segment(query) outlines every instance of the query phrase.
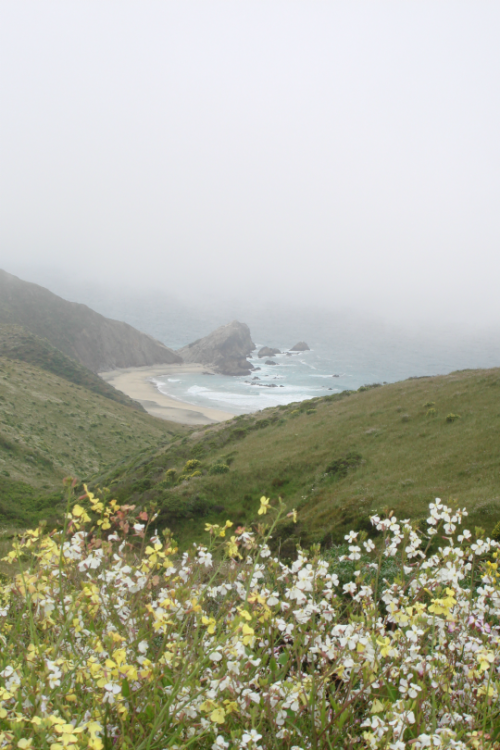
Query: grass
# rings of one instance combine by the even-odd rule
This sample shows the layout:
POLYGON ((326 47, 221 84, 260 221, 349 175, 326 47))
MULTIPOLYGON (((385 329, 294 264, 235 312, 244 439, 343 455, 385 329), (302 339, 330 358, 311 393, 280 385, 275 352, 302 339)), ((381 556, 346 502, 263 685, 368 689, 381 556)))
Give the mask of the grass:
POLYGON ((47 340, 37 337, 22 326, 14 325, 0 325, 0 357, 6 357, 28 363, 40 368, 107 398, 140 411, 145 411, 140 404, 111 386, 95 374, 51 345, 47 340))
POLYGON ((456 372, 445 376, 415 379, 379 387, 371 387, 236 418, 225 424, 198 430, 160 450, 150 449, 126 466, 118 466, 98 479, 100 484, 109 486, 119 500, 157 503, 161 523, 173 529, 184 546, 200 538, 205 522, 220 523, 229 518, 243 525, 253 516, 263 493, 282 497, 289 508, 299 508, 301 521, 296 528, 287 522, 278 529, 275 541, 294 549, 298 540, 305 545, 321 543, 327 546, 341 542, 348 529, 367 529, 369 515, 390 506, 399 515, 415 519, 424 518, 428 502, 435 497, 467 507, 471 514, 470 523, 491 531, 500 518, 500 457, 498 451, 500 423, 500 369, 456 372), (187 460, 199 459, 201 475, 177 481, 187 460), (228 473, 214 474, 209 467, 219 464, 229 465, 228 473), (177 479, 165 479, 166 470, 175 468, 177 479))
POLYGON ((181 426, 158 419, 26 362, 0 357, 0 524, 27 524, 42 518, 49 518, 59 511, 63 477, 70 475, 82 480, 88 479, 118 462, 126 463, 128 456, 135 456, 143 450, 155 450, 167 444, 175 436, 184 434, 187 430, 181 426))

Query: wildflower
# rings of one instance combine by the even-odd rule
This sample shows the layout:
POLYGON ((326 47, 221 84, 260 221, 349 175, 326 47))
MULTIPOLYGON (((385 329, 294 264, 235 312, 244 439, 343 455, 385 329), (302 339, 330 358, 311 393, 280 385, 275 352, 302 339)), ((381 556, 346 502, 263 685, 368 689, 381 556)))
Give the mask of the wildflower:
POLYGON ((294 523, 297 523, 298 515, 296 509, 292 509, 292 511, 287 514, 287 517, 292 518, 294 523))
POLYGON ((218 735, 215 740, 215 741, 212 745, 212 750, 225 750, 230 747, 229 746, 229 742, 225 741, 224 737, 222 735, 218 735))
POLYGON ((260 515, 267 514, 267 512, 269 508, 270 499, 265 497, 266 496, 262 496, 260 500, 260 507, 258 511, 259 516, 260 515))
POLYGON ((256 744, 262 737, 262 735, 258 733, 255 729, 251 729, 250 732, 243 733, 241 743, 243 746, 247 746, 248 744, 252 743, 256 744))

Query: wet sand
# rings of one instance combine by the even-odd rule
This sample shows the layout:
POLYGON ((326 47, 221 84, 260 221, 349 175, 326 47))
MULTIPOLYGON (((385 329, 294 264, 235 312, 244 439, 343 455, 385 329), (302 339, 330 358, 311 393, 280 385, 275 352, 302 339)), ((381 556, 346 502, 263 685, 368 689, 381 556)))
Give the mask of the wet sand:
POLYGON ((201 425, 217 423, 231 419, 236 415, 231 413, 208 407, 197 406, 182 402, 162 394, 150 379, 161 376, 170 376, 185 373, 197 373, 210 372, 210 368, 196 364, 174 365, 158 365, 150 367, 138 367, 118 369, 99 373, 100 377, 117 389, 140 403, 149 414, 159 418, 187 425, 201 425))

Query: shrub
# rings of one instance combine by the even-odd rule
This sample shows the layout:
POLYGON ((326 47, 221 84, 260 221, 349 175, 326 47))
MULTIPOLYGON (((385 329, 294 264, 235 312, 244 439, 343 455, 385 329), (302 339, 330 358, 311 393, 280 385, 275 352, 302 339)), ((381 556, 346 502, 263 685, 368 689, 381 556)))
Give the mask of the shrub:
MULTIPOLYGON (((180 557, 168 532, 162 541, 153 530, 158 517, 87 493, 75 503, 69 498, 63 528, 56 533, 41 527, 16 539, 6 559, 10 568, 19 564, 19 573, 0 584, 0 736, 3 748, 109 750, 152 749, 241 750, 361 748, 379 750, 420 750, 424 748, 495 750, 500 739, 498 687, 500 668, 498 629, 500 610, 499 544, 486 538, 473 541, 469 531, 454 537, 466 513, 446 507, 438 500, 431 504, 423 533, 392 515, 370 518, 382 538, 379 546, 354 531, 346 535, 344 547, 324 558, 318 548, 300 552, 290 566, 272 555, 268 544, 286 511, 262 497, 257 530, 207 524, 207 544, 194 546, 180 557), (434 554, 427 555, 428 541, 439 536, 440 545, 434 554)), ((188 502, 205 506, 203 497, 188 502)))
POLYGON ((451 423, 457 420, 461 419, 460 415, 452 413, 449 413, 446 418, 446 422, 451 423))
POLYGON ((343 457, 336 459, 330 464, 327 467, 325 471, 332 476, 341 478, 345 477, 350 469, 357 468, 363 460, 361 454, 355 451, 351 451, 343 457))
POLYGON ((200 466, 201 466, 201 462, 196 459, 192 459, 187 461, 184 467, 183 472, 186 473, 196 469, 200 466))
POLYGON ((229 472, 229 467, 227 464, 223 463, 215 463, 210 467, 209 472, 209 474, 212 475, 224 474, 229 472))
POLYGON ((428 417, 433 417, 437 415, 437 411, 435 408, 431 407, 431 409, 430 407, 426 413, 427 418, 428 417))

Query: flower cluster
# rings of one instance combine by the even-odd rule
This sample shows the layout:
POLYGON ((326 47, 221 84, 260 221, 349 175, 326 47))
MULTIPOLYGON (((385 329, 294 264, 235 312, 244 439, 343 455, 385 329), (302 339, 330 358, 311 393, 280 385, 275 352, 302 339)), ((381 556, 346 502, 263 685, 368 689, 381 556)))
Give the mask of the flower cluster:
POLYGON ((179 554, 171 538, 152 533, 155 517, 113 501, 106 503, 89 492, 68 508, 63 529, 49 534, 42 528, 26 532, 6 558, 18 572, 0 586, 0 749, 77 750, 196 748, 203 750, 322 750, 353 747, 395 750, 427 748, 498 748, 500 729, 500 580, 498 568, 498 542, 457 531, 467 513, 433 502, 425 531, 404 519, 372 517, 374 540, 353 531, 347 536, 348 558, 358 568, 344 585, 318 551, 298 550, 297 559, 287 564, 273 554, 272 533, 285 511, 263 496, 259 512, 272 520, 253 528, 207 525, 208 543, 179 554), (383 577, 384 560, 394 559, 397 572, 390 580, 383 577))

